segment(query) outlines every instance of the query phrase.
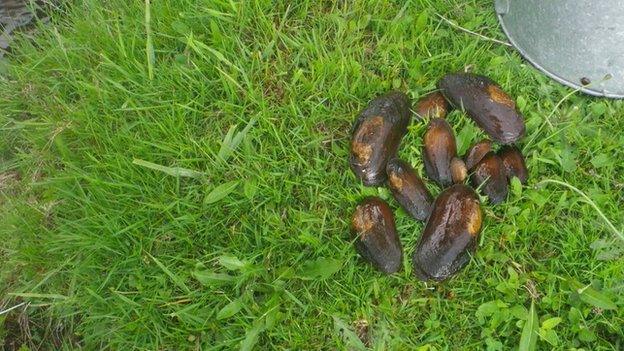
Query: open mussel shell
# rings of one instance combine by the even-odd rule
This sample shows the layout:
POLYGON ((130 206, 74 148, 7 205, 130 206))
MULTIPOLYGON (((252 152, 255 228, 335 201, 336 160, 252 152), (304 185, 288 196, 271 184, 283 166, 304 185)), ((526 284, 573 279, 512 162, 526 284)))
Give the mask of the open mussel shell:
POLYGON ((422 119, 429 118, 445 118, 447 115, 450 108, 449 104, 443 95, 439 92, 434 92, 424 96, 417 102, 415 107, 416 115, 422 119))
POLYGON ((481 187, 481 191, 487 196, 491 204, 499 204, 506 200, 508 193, 508 183, 503 162, 497 154, 492 151, 485 155, 481 161, 471 170, 471 179, 472 185, 476 188, 481 187))
POLYGON ((402 260, 402 247, 396 229, 394 218, 391 210, 387 203, 381 199, 376 197, 369 197, 361 201, 356 208, 352 218, 351 229, 355 239, 355 247, 357 252, 367 261, 382 272, 389 274, 396 272, 400 269, 402 260))
POLYGON ((350 154, 350 167, 357 177, 367 186, 379 186, 386 180, 386 167, 388 160, 395 156, 402 138, 406 134, 408 125, 410 121, 411 105, 409 98, 405 94, 398 92, 392 92, 372 100, 366 108, 358 117, 353 127, 350 154))
POLYGON ((472 169, 477 163, 481 161, 486 154, 492 150, 492 143, 489 139, 484 139, 470 147, 466 153, 464 159, 466 166, 468 170, 472 169))
POLYGON ((463 108, 476 123, 480 127, 494 140, 503 144, 512 144, 524 136, 526 128, 522 114, 517 110, 515 102, 494 82, 487 77, 466 73, 448 74, 441 79, 438 85, 444 95, 455 108, 463 108))
POLYGON ((446 120, 438 118, 430 119, 428 127, 423 140, 423 159, 426 173, 428 177, 444 187, 452 184, 453 182, 450 165, 453 158, 457 156, 457 150, 455 138, 452 129, 446 120))
POLYGON ((450 166, 452 179, 454 184, 463 183, 467 176, 467 169, 466 165, 462 159, 458 157, 454 157, 451 161, 450 166))
POLYGON ((526 166, 525 160, 521 152, 517 147, 513 146, 503 146, 498 152, 499 156, 503 162, 506 174, 509 179, 516 177, 519 179, 522 184, 527 184, 528 178, 528 170, 526 166))
POLYGON ((430 215, 421 238, 417 245, 412 261, 415 275, 422 280, 432 280, 441 281, 448 278, 460 270, 469 262, 471 253, 476 249, 477 239, 482 227, 482 213, 478 196, 470 187, 462 184, 457 184, 443 191, 435 201, 430 215))
POLYGON ((425 221, 428 217, 431 210, 433 199, 430 193, 422 180, 411 166, 407 163, 398 159, 394 159, 388 162, 387 169, 388 185, 394 197, 404 210, 417 220, 425 221))

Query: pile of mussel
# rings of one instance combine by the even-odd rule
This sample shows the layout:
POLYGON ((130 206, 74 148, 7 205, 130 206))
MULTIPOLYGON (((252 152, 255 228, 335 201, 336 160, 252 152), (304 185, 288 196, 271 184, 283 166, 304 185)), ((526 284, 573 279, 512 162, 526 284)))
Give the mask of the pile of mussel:
MULTIPOLYGON (((399 147, 412 119, 412 103, 404 93, 392 92, 376 98, 361 112, 354 125, 350 147, 350 168, 365 186, 379 186, 386 184, 401 207, 416 220, 427 222, 412 258, 413 272, 419 279, 442 281, 454 275, 468 263, 476 248, 483 221, 480 197, 467 183, 480 190, 493 206, 506 200, 510 180, 515 176, 526 185, 528 174, 523 155, 514 144, 525 135, 524 119, 513 99, 489 78, 468 73, 448 74, 438 82, 438 91, 425 96, 414 107, 418 121, 428 121, 428 127, 424 135, 422 155, 426 175, 444 189, 435 200, 421 178, 410 164, 398 158, 399 147), (463 157, 458 156, 453 130, 445 118, 451 107, 463 110, 490 138, 472 145, 463 157), (495 150, 495 142, 503 145, 495 150)), ((351 223, 355 247, 358 253, 380 271, 390 274, 398 271, 402 264, 403 250, 396 228, 392 208, 379 197, 367 197, 357 205, 351 223)))

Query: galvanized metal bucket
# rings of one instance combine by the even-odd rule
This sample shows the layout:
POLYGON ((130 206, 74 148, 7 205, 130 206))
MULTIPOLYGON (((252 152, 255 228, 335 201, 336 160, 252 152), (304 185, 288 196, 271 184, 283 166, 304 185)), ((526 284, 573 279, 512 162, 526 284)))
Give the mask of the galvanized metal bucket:
POLYGON ((554 79, 566 85, 580 90, 588 94, 616 98, 624 98, 624 0, 495 0, 495 8, 502 27, 513 46, 517 48, 522 55, 537 68, 554 79))

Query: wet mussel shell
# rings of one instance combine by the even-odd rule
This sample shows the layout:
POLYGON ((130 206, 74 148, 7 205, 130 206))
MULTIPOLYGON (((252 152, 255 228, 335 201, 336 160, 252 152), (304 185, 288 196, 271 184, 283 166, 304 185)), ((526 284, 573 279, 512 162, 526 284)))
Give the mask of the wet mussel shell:
POLYGON ((493 152, 488 152, 483 158, 471 171, 471 183, 476 188, 481 188, 481 190, 488 198, 492 205, 500 204, 506 200, 508 193, 508 182, 503 162, 499 156, 493 152))
POLYGON ((513 146, 503 146, 497 153, 503 162, 506 174, 509 180, 514 177, 517 177, 521 183, 526 185, 528 180, 528 169, 527 169, 524 157, 521 152, 517 147, 513 146))
POLYGON ((453 184, 450 164, 452 159, 457 156, 457 150, 455 137, 452 129, 446 120, 438 118, 430 119, 428 127, 423 139, 423 159, 426 173, 428 177, 444 187, 453 184))
POLYGON ((380 186, 386 179, 386 166, 388 161, 396 155, 401 140, 406 133, 411 114, 410 110, 411 106, 410 100, 405 94, 398 92, 392 92, 372 100, 366 108, 361 113, 354 124, 350 149, 350 167, 357 177, 367 186, 380 186))
POLYGON ((477 163, 479 163, 488 152, 492 151, 492 143, 489 139, 484 139, 470 147, 467 151, 464 157, 465 164, 468 170, 472 169, 477 163))
POLYGON ((444 118, 447 116, 450 106, 443 94, 439 92, 433 92, 422 97, 416 104, 415 110, 417 117, 422 119, 429 118, 444 118))
POLYGON ((388 186, 394 197, 404 210, 417 220, 425 221, 430 214, 433 198, 422 180, 411 166, 407 163, 398 159, 394 159, 389 162, 387 166, 388 186))
POLYGON ((402 261, 402 247, 398 236, 392 211, 386 202, 379 198, 375 197, 369 197, 361 201, 357 206, 353 215, 351 226, 352 233, 355 239, 354 243, 357 252, 367 261, 383 273, 390 274, 396 272, 400 269, 402 261))
POLYGON ((462 159, 458 157, 454 157, 451 161, 450 167, 451 171, 452 179, 454 184, 459 184, 464 182, 467 177, 467 168, 465 163, 462 159))
POLYGON ((432 280, 441 281, 450 277, 459 271, 469 262, 471 254, 475 251, 482 224, 482 213, 478 195, 468 186, 461 184, 457 184, 443 191, 434 202, 432 212, 428 220, 421 238, 417 245, 412 261, 415 275, 422 280, 432 280))
POLYGON ((526 128, 523 115, 517 110, 516 105, 509 95, 502 90, 500 86, 487 77, 466 73, 448 74, 441 79, 438 85, 447 100, 456 108, 463 108, 472 119, 494 140, 503 144, 510 144, 516 142, 525 135, 526 128))

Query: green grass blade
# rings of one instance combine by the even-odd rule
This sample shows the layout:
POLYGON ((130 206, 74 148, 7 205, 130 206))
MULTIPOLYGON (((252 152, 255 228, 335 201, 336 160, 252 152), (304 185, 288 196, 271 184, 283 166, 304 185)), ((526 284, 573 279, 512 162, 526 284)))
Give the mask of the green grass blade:
POLYGON ((150 254, 146 252, 146 253, 157 265, 172 281, 177 286, 186 292, 190 294, 190 290, 186 285, 183 280, 183 279, 176 275, 171 271, 162 263, 160 261, 150 254))
POLYGON ((536 350, 537 341, 538 335, 538 327, 539 321, 533 300, 521 335, 519 347, 519 351, 532 351, 536 350))
POLYGON ((220 320, 229 318, 233 316, 239 312, 242 308, 243 307, 243 303, 241 299, 236 299, 224 306, 223 308, 218 311, 217 315, 217 319, 220 320))
POLYGON ((146 41, 146 52, 148 68, 148 76, 151 81, 154 77, 154 72, 155 54, 153 44, 151 25, 151 5, 150 0, 145 0, 145 29, 147 38, 146 41))
POLYGON ((231 181, 226 183, 219 185, 209 192, 205 198, 204 203, 207 204, 213 204, 222 200, 230 194, 238 187, 239 181, 231 181))
POLYGON ((609 297, 595 289, 589 285, 584 286, 580 283, 569 278, 568 282, 573 289, 579 294, 579 298, 584 302, 596 307, 606 310, 616 310, 617 306, 609 297))
POLYGON ((359 350, 361 351, 366 350, 366 346, 364 344, 350 326, 340 318, 336 316, 333 316, 335 334, 342 336, 343 341, 349 350, 359 350))
POLYGON ((231 284, 235 282, 237 277, 222 273, 218 273, 208 270, 196 270, 192 272, 192 276, 199 282, 203 285, 209 287, 219 286, 224 285, 231 284))
POLYGON ((222 143, 221 147, 219 151, 218 156, 221 161, 226 162, 232 154, 238 147, 241 142, 245 137, 257 121, 255 119, 251 119, 242 131, 239 132, 234 135, 236 125, 231 126, 222 143))
POLYGON ((320 259, 308 261, 303 264, 303 268, 299 274, 301 279, 310 280, 323 280, 327 279, 337 272, 341 269, 343 264, 340 260, 334 259, 322 258, 318 258, 320 259))
POLYGON ((246 331, 245 337, 240 346, 240 351, 251 351, 257 343, 260 334, 266 329, 265 322, 264 318, 261 317, 256 320, 250 329, 246 331))
POLYGON ((53 294, 33 293, 8 293, 8 295, 13 296, 15 296, 25 298, 47 299, 60 300, 64 300, 68 299, 68 297, 60 294, 53 294))
POLYGON ((132 163, 140 166, 159 171, 171 176, 178 177, 186 177, 195 178, 200 177, 204 175, 204 173, 189 169, 180 167, 170 167, 159 165, 154 163, 139 159, 134 159, 132 163))

